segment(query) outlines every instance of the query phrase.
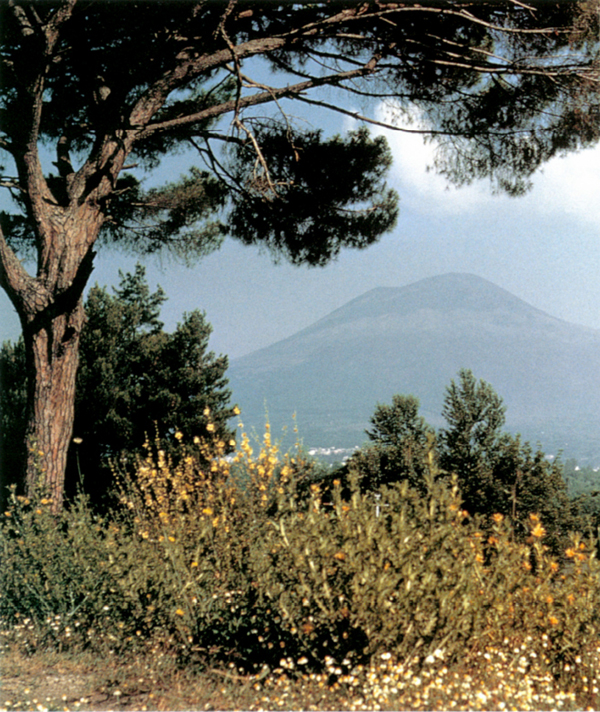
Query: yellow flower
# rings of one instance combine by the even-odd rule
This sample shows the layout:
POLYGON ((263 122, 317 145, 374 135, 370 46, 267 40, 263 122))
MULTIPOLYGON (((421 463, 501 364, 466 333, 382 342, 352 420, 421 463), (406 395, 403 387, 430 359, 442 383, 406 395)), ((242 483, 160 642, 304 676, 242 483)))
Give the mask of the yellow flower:
POLYGON ((551 615, 548 618, 549 621, 551 625, 555 626, 556 625, 560 622, 559 621, 555 616, 551 615))
POLYGON ((209 432, 213 432, 215 431, 215 427, 214 424, 210 423, 206 426, 207 431, 209 432))
POLYGON ((179 608, 175 611, 176 615, 183 616, 184 616, 184 611, 181 609, 179 608))
POLYGON ((335 559, 342 561, 346 558, 346 555, 344 551, 338 551, 334 556, 335 559))
POLYGON ((197 561, 196 561, 192 561, 190 565, 192 568, 200 566, 199 565, 197 561))
POLYGON ((535 525, 535 526, 531 532, 532 537, 541 538, 546 535, 546 531, 538 521, 535 525))
POLYGON ((238 406, 236 406, 238 405, 234 406, 233 411, 234 415, 240 415, 241 412, 238 406))
POLYGON ((496 513, 492 515, 492 517, 493 521, 497 524, 500 524, 503 520, 504 518, 502 514, 500 513, 496 513))
POLYGON ((178 430, 175 434, 175 438, 180 441, 182 440, 183 436, 183 434, 179 431, 178 430))
POLYGON ((568 548, 565 553, 568 558, 572 558, 574 557, 576 552, 575 551, 573 548, 568 548))
POLYGON ((553 596, 549 595, 546 597, 546 601, 548 605, 551 605, 553 602, 554 601, 553 596))
POLYGON ((202 510, 202 513, 208 516, 212 515, 213 514, 213 510, 209 507, 207 507, 202 510))

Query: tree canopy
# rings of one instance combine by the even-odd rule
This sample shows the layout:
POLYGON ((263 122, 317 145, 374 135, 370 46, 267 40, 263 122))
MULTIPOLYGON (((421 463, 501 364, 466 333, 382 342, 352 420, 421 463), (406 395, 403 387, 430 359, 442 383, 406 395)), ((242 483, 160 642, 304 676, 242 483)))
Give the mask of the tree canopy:
POLYGON ((148 254, 166 249, 192 260, 219 246, 225 234, 260 245, 297 263, 322 264, 347 246, 366 247, 395 225, 398 198, 383 182, 390 159, 384 140, 371 138, 363 127, 346 137, 330 138, 291 119, 289 101, 336 111, 367 123, 427 133, 439 142, 438 169, 458 183, 486 176, 500 189, 522 193, 535 169, 555 154, 588 145, 598 140, 598 17, 593 4, 506 1, 495 3, 450 2, 412 3, 339 1, 334 3, 146 1, 16 0, 0 4, 0 150, 5 158, 0 183, 13 196, 14 208, 0 215, 0 281, 14 305, 22 323, 28 373, 27 437, 44 453, 41 471, 31 459, 28 464, 29 487, 43 474, 56 508, 60 508, 67 448, 72 432, 77 357, 84 316, 82 297, 100 240, 148 254), (160 169, 162 159, 186 148, 195 152, 198 164, 177 182, 146 189, 142 177, 160 169), (37 266, 31 275, 19 258, 29 253, 37 266), (388 119, 375 111, 384 102, 388 119))

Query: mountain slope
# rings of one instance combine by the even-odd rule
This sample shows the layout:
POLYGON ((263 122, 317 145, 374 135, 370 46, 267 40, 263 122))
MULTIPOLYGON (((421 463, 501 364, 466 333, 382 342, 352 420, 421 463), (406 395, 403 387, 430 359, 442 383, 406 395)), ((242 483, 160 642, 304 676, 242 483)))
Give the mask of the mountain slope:
POLYGON ((364 441, 364 430, 377 402, 389 402, 394 393, 412 393, 420 398, 423 415, 433 424, 440 424, 440 414, 446 386, 462 367, 470 368, 477 377, 489 381, 507 404, 507 426, 537 440, 549 432, 566 443, 586 422, 594 431, 600 420, 600 331, 567 323, 546 314, 482 278, 467 274, 446 274, 399 288, 378 288, 367 292, 295 335, 231 362, 229 376, 234 398, 242 408, 245 423, 261 429, 266 407, 274 429, 291 422, 294 411, 306 444, 350 446, 364 441))

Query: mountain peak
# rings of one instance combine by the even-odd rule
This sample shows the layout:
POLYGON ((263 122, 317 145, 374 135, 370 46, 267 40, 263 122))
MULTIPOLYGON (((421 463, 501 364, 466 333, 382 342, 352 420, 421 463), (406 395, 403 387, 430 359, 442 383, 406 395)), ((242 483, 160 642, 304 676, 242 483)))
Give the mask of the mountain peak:
POLYGON ((421 280, 403 287, 382 287, 370 290, 296 334, 250 355, 232 360, 229 373, 234 398, 244 411, 244 422, 261 427, 266 405, 275 426, 290 423, 293 412, 309 445, 353 446, 361 443, 376 402, 390 402, 393 394, 413 394, 420 399, 423 415, 435 425, 439 423, 445 389, 461 368, 471 369, 476 377, 489 381, 507 405, 507 424, 525 433, 579 423, 600 428, 597 405, 600 400, 600 331, 566 323, 532 306, 489 281, 472 274, 452 273, 421 280))

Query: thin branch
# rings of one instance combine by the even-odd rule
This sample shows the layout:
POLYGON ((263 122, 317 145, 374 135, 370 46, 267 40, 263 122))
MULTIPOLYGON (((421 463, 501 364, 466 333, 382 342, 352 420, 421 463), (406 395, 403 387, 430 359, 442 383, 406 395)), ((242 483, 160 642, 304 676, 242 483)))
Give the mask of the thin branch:
MULTIPOLYGON (((245 108, 271 102, 276 99, 291 96, 298 97, 301 93, 318 86, 327 85, 335 85, 346 80, 366 75, 375 71, 377 60, 374 58, 361 68, 319 78, 281 88, 271 88, 270 91, 241 98, 239 102, 239 108, 245 108)), ((145 128, 141 129, 136 133, 135 140, 145 138, 155 132, 202 121, 234 111, 238 104, 234 99, 215 106, 210 107, 200 112, 153 124, 148 124, 145 128)))

